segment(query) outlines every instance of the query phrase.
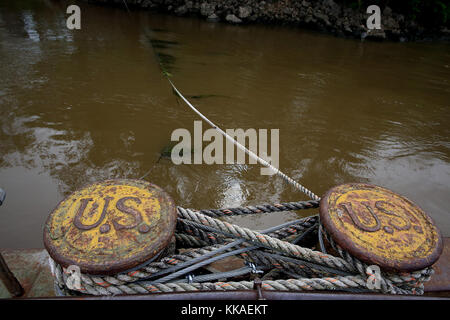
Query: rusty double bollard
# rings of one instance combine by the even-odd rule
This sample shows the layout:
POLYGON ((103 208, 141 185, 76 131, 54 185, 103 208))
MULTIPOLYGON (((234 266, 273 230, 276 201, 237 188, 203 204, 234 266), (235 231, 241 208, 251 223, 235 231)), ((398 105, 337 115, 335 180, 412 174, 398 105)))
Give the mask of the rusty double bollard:
MULTIPOLYGON (((24 289, 14 275, 10 270, 0 252, 0 279, 4 284, 8 290, 14 297, 18 297, 24 294, 24 289)), ((0 188, 0 206, 2 205, 6 197, 6 192, 0 188)))

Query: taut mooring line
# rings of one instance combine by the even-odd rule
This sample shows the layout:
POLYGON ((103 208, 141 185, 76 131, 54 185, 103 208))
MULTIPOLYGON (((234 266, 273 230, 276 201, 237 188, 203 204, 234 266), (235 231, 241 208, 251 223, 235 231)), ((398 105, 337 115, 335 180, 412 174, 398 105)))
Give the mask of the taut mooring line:
POLYGON ((204 120, 209 124, 221 134, 229 141, 230 141, 234 144, 240 149, 247 153, 251 157, 260 163, 260 164, 269 168, 286 181, 292 185, 296 188, 304 193, 314 200, 320 200, 320 198, 311 191, 294 180, 285 174, 265 160, 261 158, 241 144, 216 125, 205 116, 188 101, 181 93, 176 87, 166 74, 163 72, 164 75, 167 79, 178 96, 195 112, 204 120))
MULTIPOLYGON (((265 160, 261 158, 241 144, 216 125, 204 115, 189 102, 176 87, 170 79, 171 74, 164 68, 153 46, 149 33, 144 31, 149 41, 150 45, 157 60, 160 68, 163 75, 169 82, 176 94, 196 113, 205 121, 209 124, 215 129, 229 141, 230 141, 240 149, 244 151, 250 157, 256 160, 260 164, 271 169, 273 172, 282 178, 287 182, 314 200, 321 200, 318 196, 308 189, 288 176, 265 160)), ((128 13, 131 19, 129 10, 125 0, 124 1, 125 5, 127 9, 128 13)))

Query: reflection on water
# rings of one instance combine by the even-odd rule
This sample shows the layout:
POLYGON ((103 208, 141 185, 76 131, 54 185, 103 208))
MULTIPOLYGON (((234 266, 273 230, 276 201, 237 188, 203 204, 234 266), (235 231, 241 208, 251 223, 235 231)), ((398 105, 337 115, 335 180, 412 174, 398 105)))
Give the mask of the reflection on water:
MULTIPOLYGON (((224 129, 231 128, 280 129, 280 169, 320 195, 334 185, 347 182, 367 182, 385 186, 410 198, 426 210, 438 223, 444 235, 450 236, 450 197, 450 114, 450 46, 446 44, 418 43, 363 43, 287 28, 256 26, 239 27, 185 18, 178 18, 140 12, 129 18, 125 10, 82 5, 82 30, 68 31, 65 26, 65 6, 53 1, 22 1, 0 4, 0 56, 1 66, 0 89, 0 184, 8 193, 6 202, 0 209, 0 247, 42 247, 42 228, 46 217, 56 204, 71 192, 87 183, 110 178, 138 178, 150 171, 146 179, 164 188, 179 205, 196 208, 210 208, 307 199, 278 178, 261 176, 259 165, 174 165, 159 154, 169 145, 171 132, 178 127, 191 130, 197 117, 175 98, 159 70, 156 58, 149 47, 146 30, 152 30, 153 43, 166 60, 177 86, 204 113, 224 129)), ((260 229, 298 217, 295 212, 236 218, 232 220, 245 226, 260 229)))

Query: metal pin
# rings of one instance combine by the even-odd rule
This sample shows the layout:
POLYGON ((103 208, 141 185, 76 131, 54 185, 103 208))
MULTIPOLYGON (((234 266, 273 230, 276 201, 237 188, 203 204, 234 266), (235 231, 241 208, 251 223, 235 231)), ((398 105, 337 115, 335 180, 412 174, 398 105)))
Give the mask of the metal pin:
POLYGON ((247 265, 249 267, 252 269, 251 272, 251 273, 256 274, 260 273, 264 273, 265 272, 261 270, 257 270, 256 265, 254 263, 248 262, 247 265))

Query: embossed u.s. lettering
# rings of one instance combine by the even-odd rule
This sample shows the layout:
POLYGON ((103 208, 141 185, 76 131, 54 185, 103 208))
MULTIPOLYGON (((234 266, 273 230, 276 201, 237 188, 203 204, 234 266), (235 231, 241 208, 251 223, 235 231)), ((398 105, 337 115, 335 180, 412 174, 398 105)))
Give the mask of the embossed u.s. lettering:
MULTIPOLYGON (((94 200, 91 198, 86 198, 80 199, 80 205, 74 218, 73 223, 78 230, 83 230, 85 231, 93 229, 100 225, 100 233, 108 233, 112 227, 108 224, 101 225, 107 216, 110 203, 114 198, 107 196, 103 199, 104 202, 101 214, 97 221, 91 224, 84 224, 82 221, 83 216, 89 203, 94 200)), ((139 205, 141 202, 140 198, 128 196, 119 199, 116 203, 117 210, 134 218, 133 224, 123 224, 119 222, 120 218, 116 218, 112 220, 112 225, 116 231, 127 229, 132 229, 141 224, 143 220, 141 212, 135 208, 126 204, 127 201, 132 201, 139 205)), ((95 212, 100 206, 94 201, 89 212, 92 216, 95 212)), ((141 226, 138 229, 139 232, 144 233, 148 232, 148 226, 141 226)))
MULTIPOLYGON (((410 212, 408 218, 406 218, 398 213, 396 209, 402 209, 386 201, 379 200, 372 204, 366 201, 361 203, 365 208, 375 222, 375 225, 368 225, 364 223, 352 207, 352 203, 350 202, 341 203, 340 208, 349 215, 354 225, 360 230, 368 232, 375 232, 381 229, 388 234, 392 234, 394 230, 401 231, 406 231, 411 229, 412 223, 417 222, 417 220, 410 212), (382 221, 379 216, 380 214, 394 217, 388 221, 388 225, 382 225, 382 221)), ((421 227, 414 225, 414 230, 421 233, 421 227)), ((342 220, 342 214, 340 216, 342 220)))

